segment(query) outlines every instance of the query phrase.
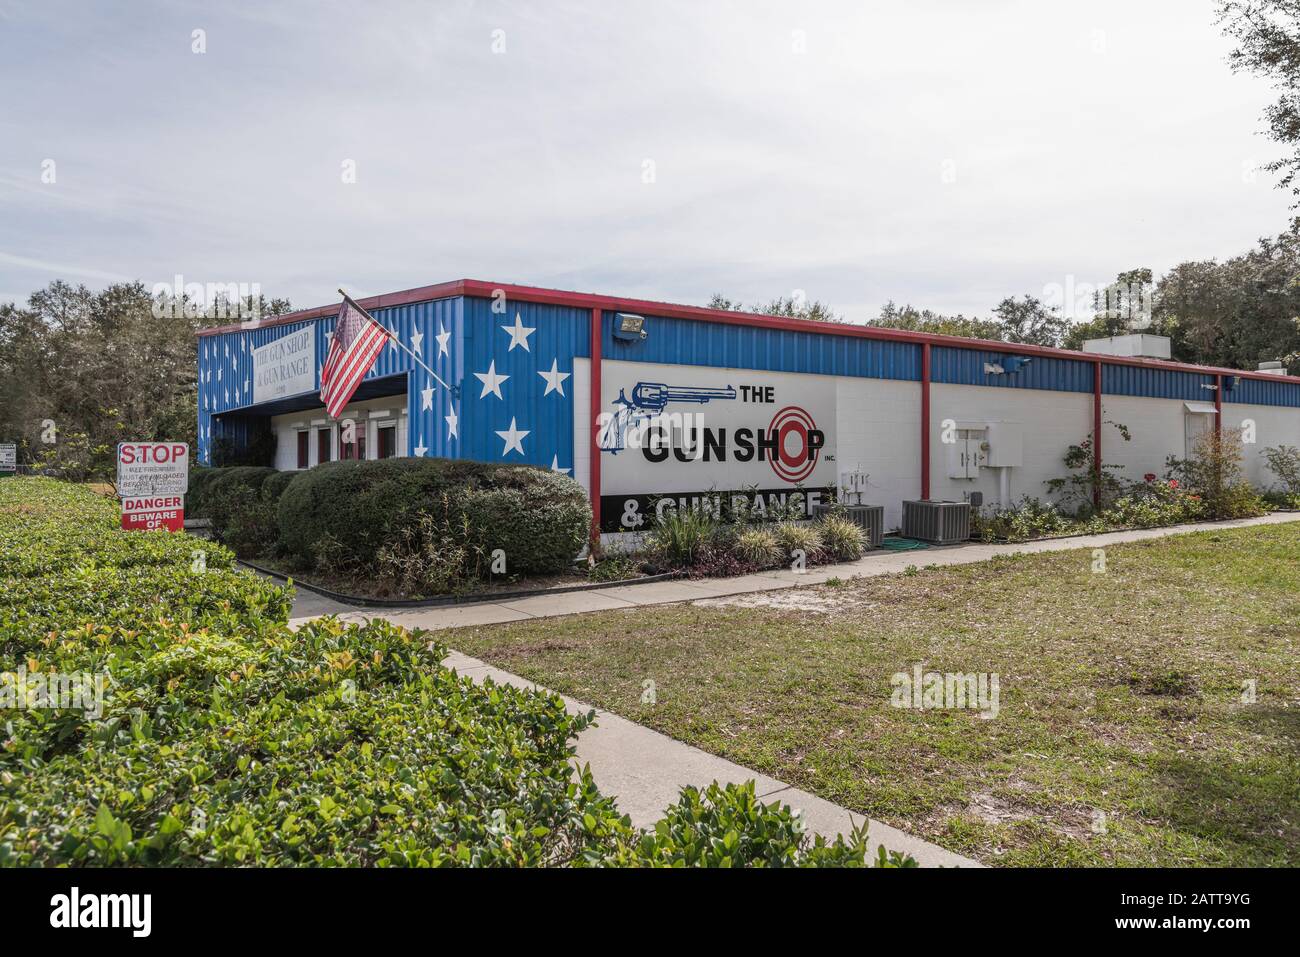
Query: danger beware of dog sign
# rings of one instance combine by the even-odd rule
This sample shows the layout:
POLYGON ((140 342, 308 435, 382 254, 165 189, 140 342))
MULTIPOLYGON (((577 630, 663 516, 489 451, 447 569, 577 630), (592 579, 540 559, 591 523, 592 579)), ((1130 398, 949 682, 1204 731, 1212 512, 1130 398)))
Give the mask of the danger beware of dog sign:
POLYGON ((184 518, 183 505, 183 496, 155 496, 151 497, 125 497, 122 501, 122 528, 128 530, 151 530, 166 529, 173 532, 182 530, 184 518))

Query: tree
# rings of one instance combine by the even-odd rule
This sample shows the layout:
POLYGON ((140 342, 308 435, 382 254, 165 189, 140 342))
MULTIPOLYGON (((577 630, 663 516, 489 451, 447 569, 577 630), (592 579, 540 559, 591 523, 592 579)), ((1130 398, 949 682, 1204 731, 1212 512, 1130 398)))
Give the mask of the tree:
POLYGON ((1261 240, 1255 249, 1221 263, 1214 260, 1187 262, 1173 267, 1158 283, 1155 298, 1155 328, 1173 340, 1173 357, 1185 361, 1253 370, 1261 360, 1281 359, 1293 373, 1300 372, 1300 221, 1295 220, 1287 233, 1261 240))
POLYGON ((1008 342, 1046 346, 1059 346, 1064 338, 1070 323, 1054 309, 1045 305, 1035 297, 1026 295, 1019 299, 1009 297, 1002 300, 993 310, 1001 330, 1000 338, 1008 342))
POLYGON ((738 300, 732 300, 719 293, 714 293, 706 308, 729 311, 744 311, 756 314, 825 322, 842 323, 846 322, 842 315, 835 313, 829 305, 817 300, 808 300, 802 296, 777 297, 764 304, 755 304, 746 310, 738 300))
POLYGON ((919 310, 910 305, 899 307, 891 300, 885 303, 877 317, 869 321, 868 325, 879 327, 980 339, 1002 339, 1002 328, 996 320, 988 319, 968 318, 961 314, 950 316, 928 310, 919 310))
MULTIPOLYGON (((232 320, 212 308, 176 308, 164 298, 155 301, 142 283, 118 283, 99 292, 57 281, 31 295, 25 308, 9 303, 0 305, 0 440, 19 442, 23 462, 44 463, 70 475, 102 474, 111 469, 111 452, 121 440, 178 440, 196 444, 196 330, 232 320)), ((265 316, 291 308, 285 300, 262 300, 257 304, 265 316)))
POLYGON ((1291 189, 1298 198, 1294 205, 1300 205, 1300 113, 1300 0, 1220 0, 1218 20, 1224 32, 1238 44, 1228 58, 1234 71, 1247 71, 1269 80, 1280 95, 1278 100, 1265 109, 1264 116, 1271 139, 1291 149, 1291 154, 1267 164, 1265 169, 1282 174, 1278 187, 1291 189))
POLYGON ((1146 266, 1119 272, 1113 283, 1096 293, 1093 298, 1094 313, 1092 319, 1071 324, 1063 338, 1063 348, 1081 350, 1085 340, 1125 335, 1138 331, 1175 338, 1176 324, 1164 322, 1158 315, 1155 304, 1156 296, 1152 270, 1146 266))

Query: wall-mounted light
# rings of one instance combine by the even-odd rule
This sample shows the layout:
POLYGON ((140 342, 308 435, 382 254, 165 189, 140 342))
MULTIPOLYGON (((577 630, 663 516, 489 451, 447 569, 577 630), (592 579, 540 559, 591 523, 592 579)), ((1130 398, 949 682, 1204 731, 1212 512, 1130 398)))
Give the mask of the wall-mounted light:
POLYGON ((617 339, 628 341, 635 341, 644 340, 647 336, 644 317, 637 315, 621 313, 617 313, 614 317, 613 335, 617 339))
POLYGON ((984 362, 984 373, 992 375, 1014 374, 1021 371, 1026 364, 1032 361, 1032 357, 1014 356, 1005 356, 998 363, 984 362))

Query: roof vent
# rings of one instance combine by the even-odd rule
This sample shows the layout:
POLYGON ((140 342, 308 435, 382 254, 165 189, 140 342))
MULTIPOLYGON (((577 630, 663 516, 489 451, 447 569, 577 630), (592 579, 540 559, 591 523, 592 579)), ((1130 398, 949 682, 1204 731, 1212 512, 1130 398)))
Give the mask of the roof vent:
POLYGON ((1257 371, 1264 374, 1282 376, 1287 374, 1285 366, 1281 361, 1274 360, 1263 361, 1258 364, 1257 371))
POLYGON ((1114 356, 1140 358, 1170 359, 1171 355, 1170 341, 1168 337, 1146 334, 1129 334, 1131 335, 1116 336, 1086 340, 1083 344, 1083 351, 1089 353, 1114 356))

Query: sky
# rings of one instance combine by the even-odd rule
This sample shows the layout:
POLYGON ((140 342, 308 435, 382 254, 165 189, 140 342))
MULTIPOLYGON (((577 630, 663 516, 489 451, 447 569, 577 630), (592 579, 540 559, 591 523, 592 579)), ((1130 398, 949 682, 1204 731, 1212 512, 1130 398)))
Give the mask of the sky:
POLYGON ((20 301, 55 278, 99 288, 113 281, 241 283, 304 308, 337 301, 337 286, 365 296, 464 277, 703 305, 716 292, 748 304, 796 294, 825 301, 852 322, 872 318, 886 301, 982 316, 1006 295, 1057 296, 1067 316, 1087 313, 1079 293, 1130 268, 1237 255, 1290 222, 1289 198, 1260 167, 1280 152, 1260 131, 1271 90, 1260 79, 1231 73, 1211 0, 1037 0, 856 0, 425 2, 81 2, 0 0, 0 301, 20 301))

